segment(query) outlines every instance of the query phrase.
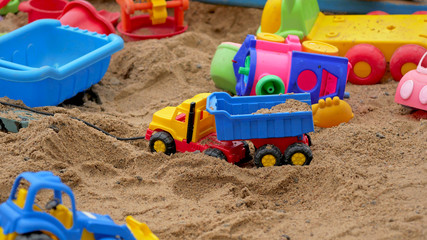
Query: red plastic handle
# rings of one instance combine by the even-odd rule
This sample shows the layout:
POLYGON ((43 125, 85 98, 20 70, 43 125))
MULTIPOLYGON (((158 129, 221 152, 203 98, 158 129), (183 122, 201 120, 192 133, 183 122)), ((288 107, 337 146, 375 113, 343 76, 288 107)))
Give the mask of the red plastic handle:
POLYGON ((0 8, 2 8, 6 6, 9 2, 11 0, 0 0, 0 8))
POLYGON ((21 2, 18 7, 19 11, 24 12, 26 12, 28 13, 32 10, 31 9, 28 2, 30 1, 23 1, 25 2, 21 2))

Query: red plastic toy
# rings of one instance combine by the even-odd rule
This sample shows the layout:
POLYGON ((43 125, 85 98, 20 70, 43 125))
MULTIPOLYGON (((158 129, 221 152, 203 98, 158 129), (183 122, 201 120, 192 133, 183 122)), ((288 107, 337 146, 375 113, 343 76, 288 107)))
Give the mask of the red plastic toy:
POLYGON ((63 0, 28 0, 30 1, 21 2, 19 6, 19 10, 23 12, 27 12, 28 14, 28 23, 30 23, 36 20, 46 18, 56 19, 61 15, 62 11, 68 2, 69 1, 63 0))
POLYGON ((131 0, 115 0, 121 6, 121 22, 118 24, 117 29, 126 41, 134 41, 148 39, 158 39, 173 36, 185 32, 189 26, 184 26, 184 11, 188 9, 189 5, 189 0, 174 0, 170 1, 160 0, 152 0, 144 1, 141 3, 136 3, 131 0), (151 14, 147 15, 145 14, 132 17, 130 16, 138 10, 143 11, 147 11, 151 14), (174 8, 174 17, 167 16, 167 8, 174 8))
POLYGON ((2 8, 6 6, 9 2, 11 0, 0 0, 0 8, 2 8))
MULTIPOLYGON (((115 33, 114 25, 116 24, 120 15, 118 12, 110 12, 103 10, 97 11, 88 1, 75 1, 69 2, 66 0, 28 0, 30 1, 20 3, 19 10, 28 13, 28 21, 29 23, 37 20, 46 18, 59 19, 63 25, 67 25, 103 34, 107 34, 115 33)), ((0 5, 8 1, 0 0, 0 5)))
MULTIPOLYGON (((113 24, 106 18, 99 13, 89 2, 83 1, 74 1, 68 3, 65 7, 62 13, 58 18, 63 25, 68 25, 73 27, 77 27, 81 29, 89 30, 90 31, 108 35, 115 32, 113 24)), ((109 12, 104 11, 105 14, 109 12)))
POLYGON ((105 10, 102 10, 98 11, 99 14, 110 22, 115 26, 117 25, 119 17, 120 17, 120 13, 118 12, 110 12, 105 10))

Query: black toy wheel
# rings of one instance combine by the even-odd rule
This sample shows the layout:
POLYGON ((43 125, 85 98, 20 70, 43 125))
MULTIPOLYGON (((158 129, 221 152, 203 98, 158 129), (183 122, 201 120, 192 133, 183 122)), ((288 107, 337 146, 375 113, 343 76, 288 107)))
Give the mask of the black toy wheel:
POLYGON ((276 146, 272 145, 265 145, 261 147, 255 152, 254 161, 255 165, 258 167, 266 167, 277 166, 281 165, 281 163, 282 155, 280 151, 276 146))
POLYGON ((312 146, 312 142, 311 137, 309 134, 304 134, 307 136, 308 142, 308 146, 312 146))
POLYGON ((14 240, 52 240, 52 238, 46 234, 45 234, 41 232, 32 232, 34 233, 30 233, 21 235, 17 235, 14 240))
POLYGON ((311 149, 306 145, 302 143, 294 143, 285 150, 284 156, 285 162, 292 165, 309 165, 312 159, 313 158, 311 149))
POLYGON ((221 150, 214 148, 209 148, 205 150, 204 153, 205 154, 212 157, 218 158, 223 160, 227 160, 226 156, 225 155, 221 150))
POLYGON ((176 152, 176 149, 174 140, 170 134, 166 132, 160 131, 162 132, 157 132, 152 135, 149 141, 149 147, 152 153, 153 152, 161 152, 166 154, 169 155, 176 152))
POLYGON ((249 162, 252 158, 250 152, 251 154, 251 151, 249 145, 246 141, 242 141, 243 144, 245 149, 245 157, 235 164, 239 165, 242 164, 249 162))

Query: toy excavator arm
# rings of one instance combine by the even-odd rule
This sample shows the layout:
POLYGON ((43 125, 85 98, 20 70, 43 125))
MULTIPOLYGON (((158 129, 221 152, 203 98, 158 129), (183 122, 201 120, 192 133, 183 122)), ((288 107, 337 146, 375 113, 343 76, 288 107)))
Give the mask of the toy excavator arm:
POLYGON ((153 234, 149 228, 145 223, 141 223, 135 219, 131 216, 128 216, 126 219, 126 224, 129 229, 130 229, 136 240, 158 240, 159 238, 153 234))

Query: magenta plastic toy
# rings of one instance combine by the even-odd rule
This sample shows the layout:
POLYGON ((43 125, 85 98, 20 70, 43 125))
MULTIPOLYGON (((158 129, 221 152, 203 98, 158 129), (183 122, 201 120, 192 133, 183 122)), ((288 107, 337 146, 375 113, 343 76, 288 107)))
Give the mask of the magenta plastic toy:
POLYGON ((349 71, 351 68, 347 58, 302 52, 302 47, 297 36, 292 35, 288 35, 284 43, 261 40, 256 40, 254 35, 248 35, 233 59, 233 66, 236 79, 236 93, 241 96, 256 95, 265 95, 287 93, 301 93, 306 92, 311 94, 312 105, 317 103, 319 99, 332 98, 336 96, 343 100, 345 93, 345 87, 349 71))
MULTIPOLYGON (((286 64, 291 62, 292 55, 292 51, 301 51, 302 47, 298 37, 290 34, 286 39, 284 44, 274 42, 259 40, 257 42, 253 36, 249 36, 245 41, 239 51, 236 55, 234 60, 235 64, 235 73, 241 74, 240 76, 246 84, 252 84, 252 86, 240 86, 237 84, 236 88, 238 95, 264 95, 256 92, 256 86, 261 86, 262 89, 270 89, 277 92, 269 92, 269 94, 278 93, 284 93, 287 87, 285 81, 284 89, 282 79, 285 80, 289 79, 291 64, 286 64), (250 66, 250 62, 255 62, 257 67, 256 67, 255 71, 251 71, 250 66), (245 67, 243 69, 239 63, 245 63, 245 67), (270 84, 272 87, 262 87, 266 84, 270 84), (248 81, 247 77, 254 80, 252 81, 248 81), (240 51, 243 54, 239 54, 240 51)), ((239 77, 238 74, 235 75, 239 77)))
POLYGON ((416 108, 422 110, 427 111, 427 67, 422 66, 423 61, 427 55, 427 51, 420 61, 416 70, 412 70, 405 74, 400 81, 398 86, 396 90, 395 98, 395 102, 409 107, 416 108))
POLYGON ((58 19, 59 19, 62 25, 67 25, 90 31, 108 35, 115 32, 113 24, 99 13, 89 2, 83 1, 72 1, 67 4, 58 19))
POLYGON ((63 0, 28 0, 30 1, 21 2, 19 6, 19 11, 26 12, 28 13, 28 23, 30 23, 36 20, 41 19, 47 18, 56 19, 61 15, 62 11, 68 2, 69 1, 63 0))

